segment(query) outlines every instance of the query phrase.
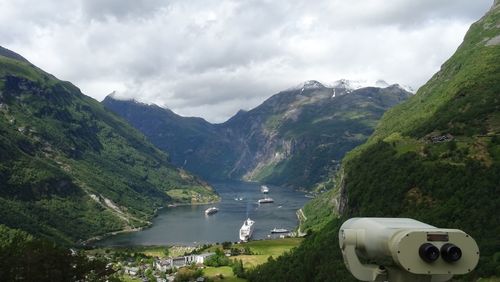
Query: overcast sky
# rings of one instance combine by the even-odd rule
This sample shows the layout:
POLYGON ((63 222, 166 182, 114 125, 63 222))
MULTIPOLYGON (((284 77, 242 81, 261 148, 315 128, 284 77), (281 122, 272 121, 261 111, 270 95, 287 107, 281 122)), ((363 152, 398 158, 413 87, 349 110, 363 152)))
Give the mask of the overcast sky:
POLYGON ((116 89, 118 96, 167 107, 182 115, 203 117, 212 122, 223 122, 239 110, 253 108, 271 95, 306 80, 314 79, 327 83, 343 78, 363 80, 383 79, 389 82, 408 85, 416 89, 428 80, 455 51, 471 23, 479 19, 492 6, 493 0, 272 0, 63 0, 0 0, 0 45, 19 53, 36 65, 61 79, 71 81, 86 94, 100 100, 116 89))

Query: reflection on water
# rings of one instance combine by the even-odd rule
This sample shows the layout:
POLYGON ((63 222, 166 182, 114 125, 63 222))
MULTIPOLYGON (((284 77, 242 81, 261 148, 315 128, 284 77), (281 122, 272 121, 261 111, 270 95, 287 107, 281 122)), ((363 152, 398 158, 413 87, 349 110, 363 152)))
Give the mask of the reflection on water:
POLYGON ((238 240, 238 232, 245 219, 249 217, 256 221, 253 239, 260 239, 267 238, 273 228, 285 228, 292 231, 297 225, 296 211, 304 205, 307 200, 304 193, 281 187, 270 186, 269 197, 274 198, 274 203, 258 205, 257 201, 265 196, 260 192, 260 185, 256 183, 240 182, 225 182, 212 184, 221 197, 221 202, 212 205, 190 206, 183 206, 163 209, 153 221, 153 227, 137 232, 115 235, 95 244, 100 245, 193 245, 238 240), (216 206, 220 211, 210 216, 205 215, 204 211, 211 206, 216 206))

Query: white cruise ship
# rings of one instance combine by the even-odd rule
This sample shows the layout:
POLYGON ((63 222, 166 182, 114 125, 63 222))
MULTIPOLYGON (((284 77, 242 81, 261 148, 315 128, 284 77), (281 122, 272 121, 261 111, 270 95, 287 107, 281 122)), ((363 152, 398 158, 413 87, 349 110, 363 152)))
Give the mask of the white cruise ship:
POLYGON ((269 189, 266 185, 262 185, 261 188, 261 192, 265 194, 269 193, 269 189))
POLYGON ((271 233, 289 233, 289 230, 288 230, 284 228, 275 228, 271 230, 271 233))
POLYGON ((260 199, 258 201, 259 204, 268 203, 273 203, 274 201, 275 200, 269 197, 264 197, 266 198, 260 199))
POLYGON ((247 242, 251 237, 254 230, 254 224, 255 222, 249 218, 245 220, 241 228, 240 227, 239 235, 240 241, 247 242))
POLYGON ((214 214, 214 213, 218 212, 218 208, 214 207, 210 207, 212 208, 207 208, 209 209, 205 210, 205 214, 208 215, 214 214))

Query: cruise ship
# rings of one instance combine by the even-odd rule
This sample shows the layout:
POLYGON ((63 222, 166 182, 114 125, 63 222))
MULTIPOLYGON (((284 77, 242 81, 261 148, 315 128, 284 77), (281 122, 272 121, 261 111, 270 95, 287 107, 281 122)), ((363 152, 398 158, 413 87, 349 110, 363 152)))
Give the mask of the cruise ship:
POLYGON ((271 230, 271 233, 289 233, 289 230, 282 228, 275 228, 271 230))
POLYGON ((212 207, 207 209, 206 208, 205 213, 206 215, 210 215, 215 213, 218 212, 218 208, 214 207, 212 207))
POLYGON ((266 185, 262 185, 261 188, 261 192, 265 194, 269 193, 269 189, 266 185))
POLYGON ((273 203, 274 201, 273 199, 269 197, 264 197, 266 198, 260 199, 258 201, 259 204, 268 203, 273 203))
POLYGON ((249 218, 247 218, 240 229, 239 233, 239 237, 240 241, 245 242, 247 242, 251 237, 254 230, 254 224, 255 222, 249 218))

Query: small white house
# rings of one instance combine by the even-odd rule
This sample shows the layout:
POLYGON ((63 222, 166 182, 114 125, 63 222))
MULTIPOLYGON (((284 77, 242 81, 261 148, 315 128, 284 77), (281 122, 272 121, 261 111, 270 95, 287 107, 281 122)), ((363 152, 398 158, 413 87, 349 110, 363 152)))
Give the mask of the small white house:
POLYGON ((196 255, 196 263, 199 264, 203 264, 205 260, 209 257, 214 255, 216 253, 204 253, 202 254, 196 255))

